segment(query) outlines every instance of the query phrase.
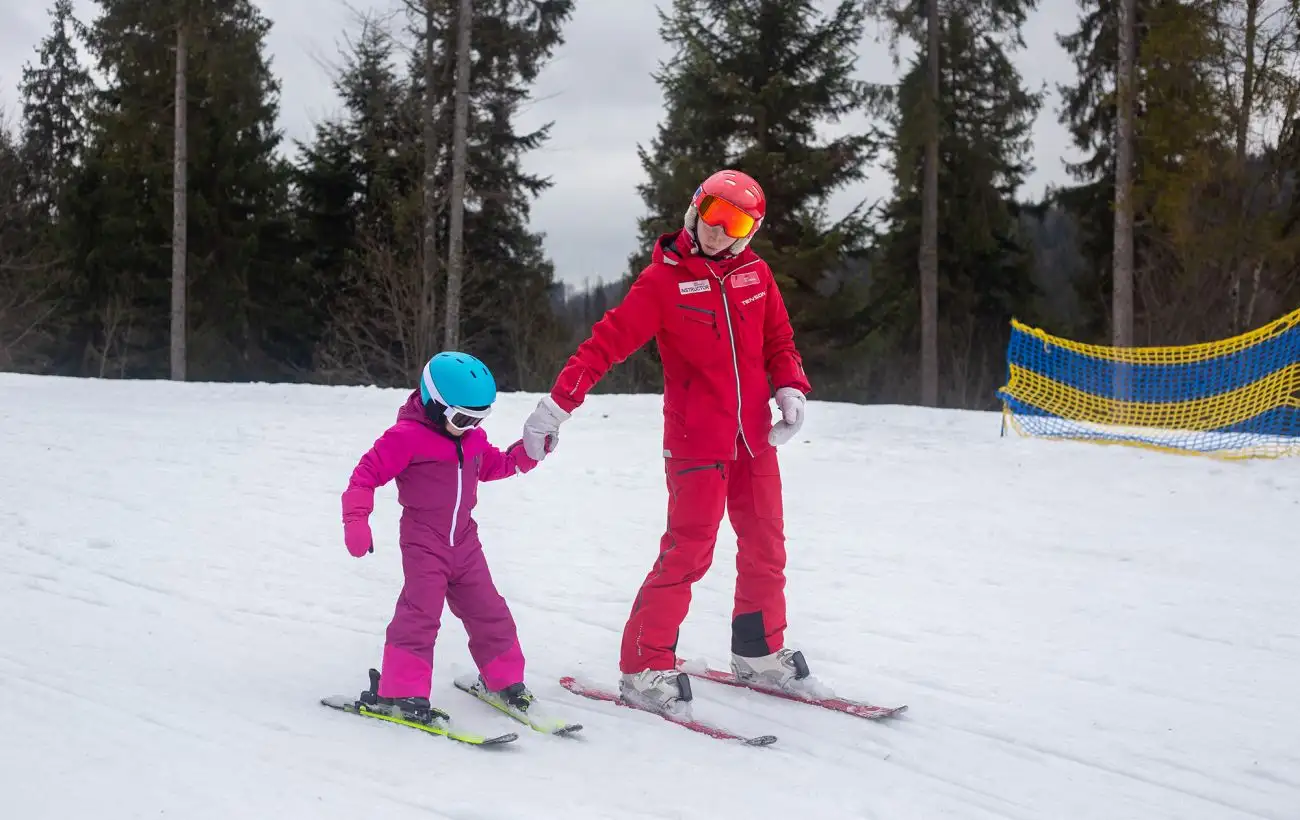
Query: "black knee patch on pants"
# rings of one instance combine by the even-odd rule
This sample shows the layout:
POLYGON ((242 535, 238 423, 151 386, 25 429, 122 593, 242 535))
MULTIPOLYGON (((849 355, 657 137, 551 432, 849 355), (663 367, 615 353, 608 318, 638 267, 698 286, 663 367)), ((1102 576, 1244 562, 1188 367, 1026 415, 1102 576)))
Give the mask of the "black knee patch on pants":
POLYGON ((733 619, 732 630, 732 653, 744 657, 759 657, 771 654, 766 638, 766 631, 761 611, 738 615, 733 619))

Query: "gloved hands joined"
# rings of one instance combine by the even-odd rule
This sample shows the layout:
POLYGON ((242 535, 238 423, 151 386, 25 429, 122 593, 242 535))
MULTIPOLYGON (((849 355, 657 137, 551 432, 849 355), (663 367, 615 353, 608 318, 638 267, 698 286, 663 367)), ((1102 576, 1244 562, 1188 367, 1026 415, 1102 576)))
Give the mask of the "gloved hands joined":
POLYGON ((776 392, 775 399, 783 418, 775 424, 769 434, 769 443, 774 446, 779 446, 786 443, 796 435, 802 426, 805 418, 806 399, 803 393, 796 388, 788 387, 781 387, 776 392))
POLYGON ((524 423, 522 437, 525 450, 528 456, 536 461, 540 461, 558 446, 560 425, 569 418, 570 414, 562 409, 548 394, 542 398, 533 412, 524 423))

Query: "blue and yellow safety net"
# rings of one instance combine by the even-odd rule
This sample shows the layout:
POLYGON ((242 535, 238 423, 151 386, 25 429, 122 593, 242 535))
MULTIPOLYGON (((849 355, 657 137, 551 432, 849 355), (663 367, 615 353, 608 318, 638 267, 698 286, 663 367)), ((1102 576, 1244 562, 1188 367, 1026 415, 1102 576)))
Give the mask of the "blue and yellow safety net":
POLYGON ((997 392, 1003 401, 1003 416, 1021 435, 1125 444, 1181 453, 1204 454, 1225 458, 1273 457, 1300 454, 1300 314, 1300 309, 1263 327, 1232 338, 1186 346, 1124 348, 1084 344, 1054 336, 1014 320, 1008 351, 1008 384, 997 392))

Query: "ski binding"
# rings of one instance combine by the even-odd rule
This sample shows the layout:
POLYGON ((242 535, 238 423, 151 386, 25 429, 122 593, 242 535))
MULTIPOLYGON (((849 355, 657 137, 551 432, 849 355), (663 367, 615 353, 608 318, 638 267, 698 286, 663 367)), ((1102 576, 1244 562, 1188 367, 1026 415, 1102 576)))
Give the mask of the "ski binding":
POLYGON ((899 715, 908 709, 908 705, 886 706, 838 697, 822 698, 814 698, 756 685, 737 677, 734 673, 711 668, 705 662, 680 660, 676 664, 678 670, 690 676, 806 704, 812 705, 870 720, 879 720, 899 715))
POLYGON ((452 725, 448 714, 443 710, 435 708, 439 716, 428 723, 409 720, 370 709, 364 699, 366 695, 377 698, 377 690, 380 673, 372 668, 369 672, 370 678, 370 689, 359 698, 337 695, 320 698, 320 702, 323 706, 350 714, 381 720, 476 746, 494 746, 512 742, 518 739, 518 735, 512 732, 495 736, 490 736, 464 731, 452 725))
POLYGON ((509 705, 494 693, 486 689, 477 674, 467 674, 456 677, 453 683, 457 688, 480 700, 530 728, 541 733, 565 736, 577 733, 583 729, 582 724, 569 722, 562 719, 547 716, 544 709, 538 714, 523 712, 509 705))
POLYGON ((572 675, 560 678, 561 685, 567 690, 577 695, 594 700, 612 703, 632 709, 661 717, 669 722, 699 733, 718 739, 738 741, 748 746, 767 746, 778 741, 775 735, 765 735, 754 737, 747 737, 717 726, 696 720, 686 720, 660 712, 650 710, 628 702, 618 694, 602 687, 580 683, 572 675))

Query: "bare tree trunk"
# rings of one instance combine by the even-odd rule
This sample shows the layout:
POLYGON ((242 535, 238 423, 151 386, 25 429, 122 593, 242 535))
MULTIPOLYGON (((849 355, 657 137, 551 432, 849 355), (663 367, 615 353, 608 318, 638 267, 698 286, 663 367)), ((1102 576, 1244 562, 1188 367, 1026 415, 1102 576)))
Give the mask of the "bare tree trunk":
MULTIPOLYGON (((1249 210, 1249 193, 1252 188, 1249 181, 1249 171, 1247 167, 1247 155, 1250 125, 1256 91, 1256 44, 1258 24, 1259 0, 1246 0, 1245 49, 1242 83, 1236 122, 1235 145, 1236 173, 1239 179, 1243 198, 1242 207, 1244 214, 1249 210)), ((1249 263, 1244 259, 1237 263, 1230 281, 1230 293, 1233 307, 1231 332, 1234 336, 1242 331, 1241 301, 1244 270, 1249 263)))
POLYGON ((437 188, 437 160, 438 154, 435 127, 435 86, 434 39, 435 33, 434 0, 424 0, 425 27, 424 79, 425 95, 422 113, 424 152, 423 205, 424 210, 421 309, 417 332, 419 342, 417 352, 424 355, 432 355, 436 337, 436 275, 438 258, 436 242, 437 188))
POLYGON ((1114 232, 1112 331, 1114 345, 1126 347, 1133 345, 1133 316, 1134 220, 1132 196, 1133 158, 1133 133, 1135 38, 1135 0, 1122 0, 1119 4, 1118 39, 1116 158, 1114 204, 1115 211, 1114 232))
POLYGON ((1248 148, 1249 128, 1252 112, 1254 108, 1256 63, 1255 55, 1258 24, 1258 17, 1260 0, 1246 0, 1245 53, 1241 92, 1237 114, 1235 154, 1238 164, 1244 166, 1248 148))
MULTIPOLYGON (((1116 82, 1116 106, 1114 220, 1112 273, 1112 345, 1120 347, 1132 347, 1134 342, 1134 211, 1132 198, 1135 35, 1135 0, 1120 0, 1118 7, 1118 62, 1116 82)), ((1116 362, 1112 378, 1112 395, 1118 401, 1113 406, 1111 423, 1121 426, 1128 424, 1127 399, 1132 401, 1130 367, 1122 362, 1116 362)))
POLYGON ((937 306, 937 230, 939 139, 939 114, 938 109, 940 62, 939 58, 940 36, 940 0, 929 0, 927 17, 928 47, 928 76, 926 100, 926 134, 921 241, 919 257, 921 305, 921 403, 925 406, 938 406, 937 306))
POLYGON ((470 56, 470 38, 472 23, 472 0, 460 0, 457 22, 457 60, 453 144, 449 239, 448 283, 445 336, 447 349, 456 349, 460 342, 460 307, 464 265, 464 203, 466 183, 468 111, 470 56))
POLYGON ((1255 321, 1254 317, 1256 309, 1257 299, 1260 292, 1260 283, 1263 270, 1263 263, 1260 262, 1255 265, 1253 272, 1251 293, 1246 308, 1244 323, 1244 328, 1249 328, 1253 326, 1255 321))
POLYGON ((187 312, 187 276, 186 269, 187 247, 187 103, 186 84, 187 62, 186 25, 183 18, 177 25, 175 77, 173 212, 170 353, 171 380, 185 381, 187 376, 186 326, 187 312))

